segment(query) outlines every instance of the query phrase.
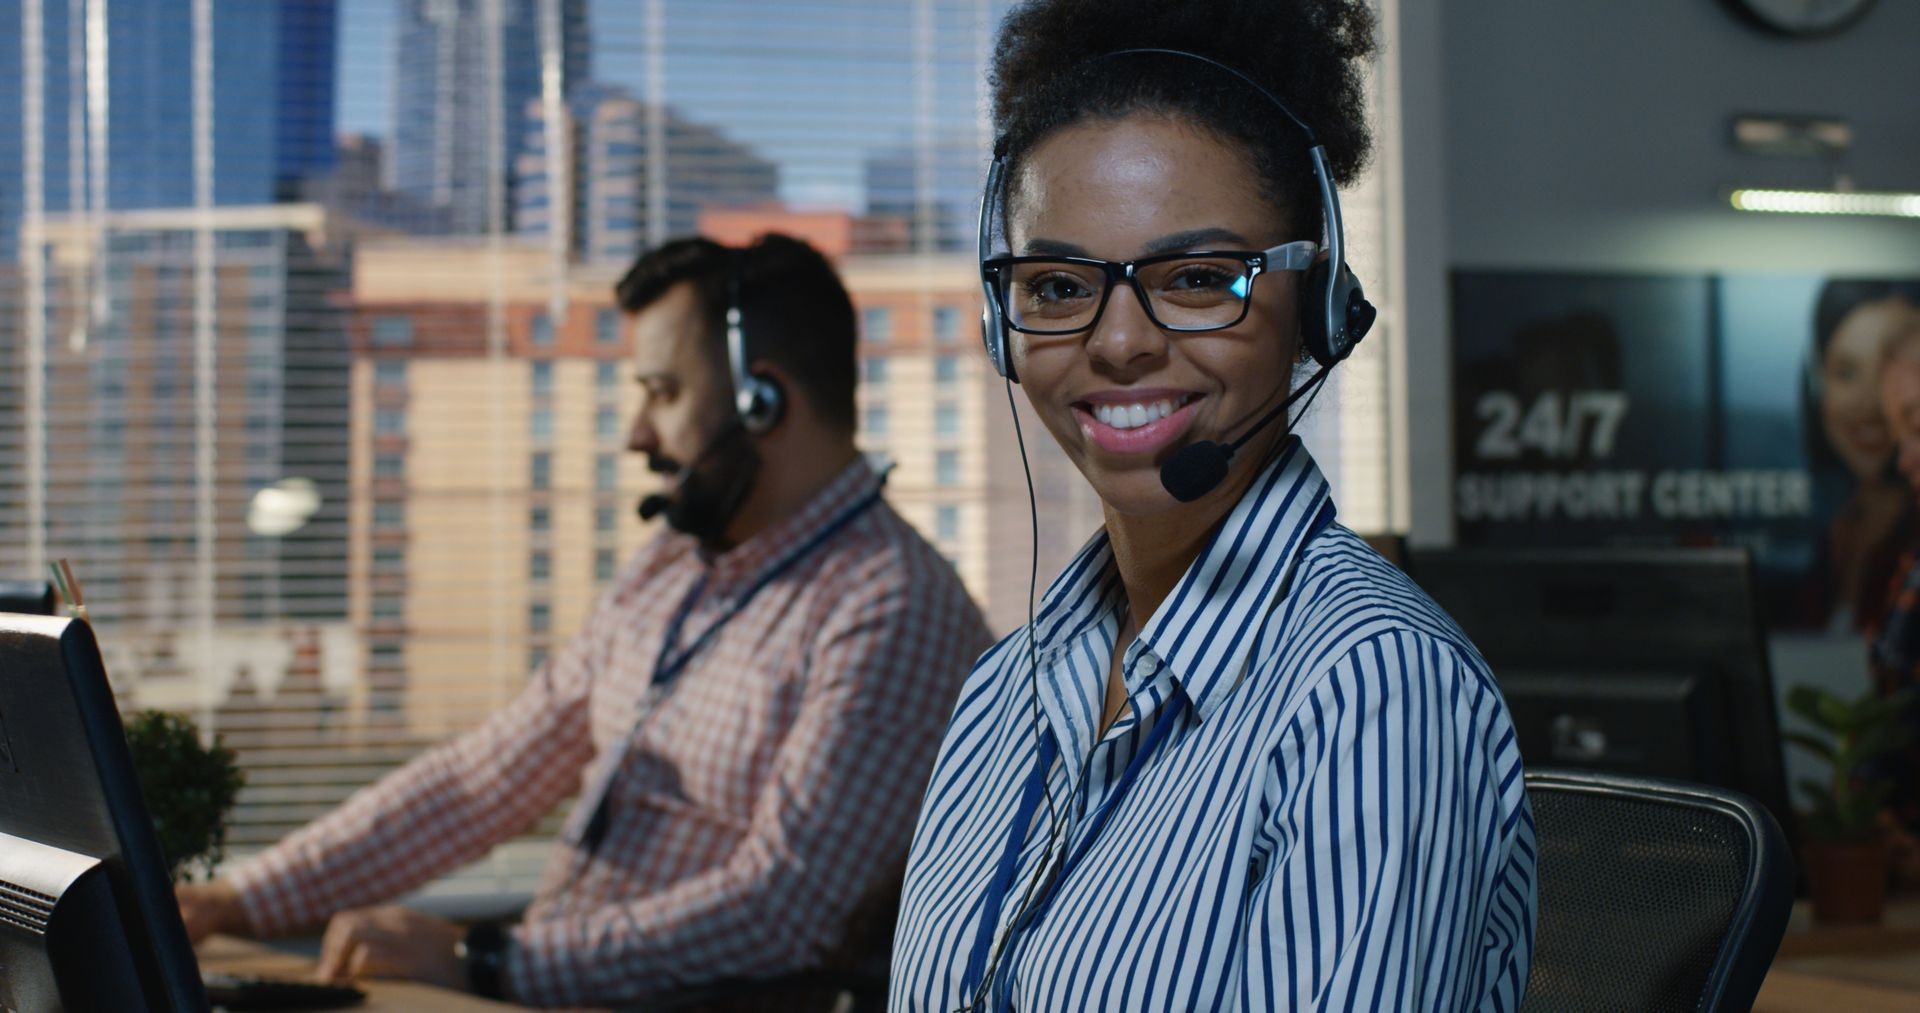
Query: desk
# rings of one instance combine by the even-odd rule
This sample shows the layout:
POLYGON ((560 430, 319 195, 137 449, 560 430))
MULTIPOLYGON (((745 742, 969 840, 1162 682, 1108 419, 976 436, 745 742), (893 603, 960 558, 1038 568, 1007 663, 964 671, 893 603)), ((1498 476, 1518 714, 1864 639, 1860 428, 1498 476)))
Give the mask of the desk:
POLYGON ((1843 1010, 1853 1013, 1903 1013, 1920 1008, 1920 897, 1895 898, 1880 926, 1815 927, 1803 901, 1796 905, 1788 930, 1754 1006, 1756 1013, 1792 1013, 1843 1010))
MULTIPOLYGON (((488 1013, 519 1008, 428 985, 402 981, 368 980, 356 984, 368 994, 367 1002, 353 1009, 377 1013, 488 1013)), ((260 943, 226 936, 215 936, 202 942, 196 949, 203 969, 231 974, 267 976, 305 980, 310 978, 315 967, 312 962, 299 956, 274 950, 260 943)))

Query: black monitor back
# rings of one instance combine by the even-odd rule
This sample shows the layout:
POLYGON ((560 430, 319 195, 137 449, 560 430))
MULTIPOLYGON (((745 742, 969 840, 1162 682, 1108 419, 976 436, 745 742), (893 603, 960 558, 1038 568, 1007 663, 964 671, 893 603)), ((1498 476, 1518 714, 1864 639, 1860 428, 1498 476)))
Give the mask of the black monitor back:
POLYGON ((53 615, 55 610, 54 588, 50 582, 39 581, 0 580, 0 613, 15 613, 45 615, 53 615))
POLYGON ((0 962, 0 1002, 14 1009, 206 1010, 207 1003, 92 632, 84 621, 0 614, 0 880, 0 962))
POLYGON ((1739 549, 1427 550, 1410 553, 1406 570, 1463 628, 1493 668, 1514 718, 1523 756, 1529 765, 1573 766, 1694 781, 1742 791, 1760 801, 1786 826, 1790 819, 1774 696, 1749 558, 1739 549))

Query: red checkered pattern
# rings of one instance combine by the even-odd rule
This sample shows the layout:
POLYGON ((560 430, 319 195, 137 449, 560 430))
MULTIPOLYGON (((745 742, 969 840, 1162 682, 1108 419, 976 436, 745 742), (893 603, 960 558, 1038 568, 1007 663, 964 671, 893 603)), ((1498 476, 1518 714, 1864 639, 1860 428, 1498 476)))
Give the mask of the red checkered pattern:
POLYGON ((727 554, 708 556, 685 536, 665 534, 635 555, 573 643, 533 675, 522 694, 480 727, 430 751, 237 869, 232 876, 254 930, 268 935, 310 926, 339 910, 388 900, 482 856, 617 762, 611 821, 596 852, 556 843, 536 898, 513 935, 504 977, 512 998, 542 1005, 630 1003, 689 985, 738 976, 766 976, 822 965, 846 940, 856 907, 897 885, 918 807, 959 684, 991 638, 950 565, 884 502, 873 506, 753 597, 663 693, 648 692, 671 613, 705 573, 708 584, 685 623, 679 645, 690 644, 763 574, 876 489, 880 478, 858 461, 798 513, 727 554))

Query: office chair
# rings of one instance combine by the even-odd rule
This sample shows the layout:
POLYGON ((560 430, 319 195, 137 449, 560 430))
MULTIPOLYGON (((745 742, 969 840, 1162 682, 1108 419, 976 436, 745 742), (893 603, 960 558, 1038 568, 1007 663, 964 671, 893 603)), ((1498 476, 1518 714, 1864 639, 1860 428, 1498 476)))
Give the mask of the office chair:
POLYGON ((1683 1011, 1749 1010, 1781 941, 1791 907, 1794 875, 1785 837, 1774 818, 1751 799, 1738 793, 1684 782, 1566 770, 1536 770, 1525 775, 1538 845, 1539 922, 1529 984, 1521 1009, 1527 1013, 1594 1010, 1683 1011))

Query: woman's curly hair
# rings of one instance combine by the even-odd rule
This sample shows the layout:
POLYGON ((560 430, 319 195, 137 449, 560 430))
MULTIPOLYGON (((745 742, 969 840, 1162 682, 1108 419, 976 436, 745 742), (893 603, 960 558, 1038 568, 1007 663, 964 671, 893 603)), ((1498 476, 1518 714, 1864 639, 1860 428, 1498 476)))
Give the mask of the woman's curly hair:
POLYGON ((994 126, 1010 170, 1038 143, 1060 129, 1090 118, 1113 118, 1144 110, 1191 122, 1241 145, 1272 199, 1300 231, 1319 229, 1319 199, 1303 136, 1277 109, 1235 77, 1186 58, 1141 54, 1101 59, 1118 50, 1147 47, 1186 50, 1233 67, 1268 90, 1311 128, 1325 148, 1329 171, 1338 185, 1350 184, 1366 164, 1371 142, 1365 116, 1364 61, 1375 52, 1374 18, 1367 0, 1232 0, 1198 3, 1181 0, 1029 0, 1012 10, 1002 23, 992 73, 994 126))

